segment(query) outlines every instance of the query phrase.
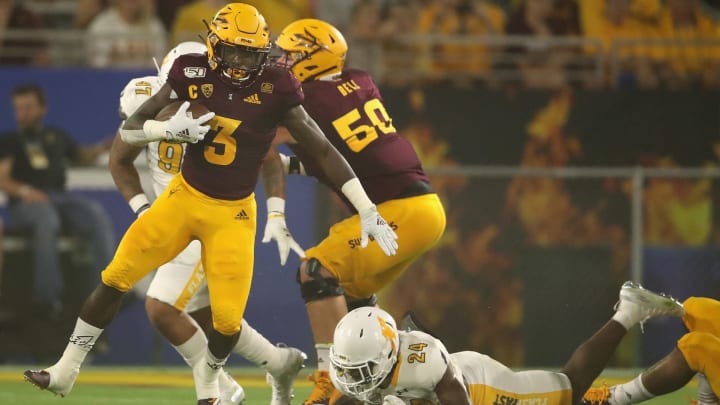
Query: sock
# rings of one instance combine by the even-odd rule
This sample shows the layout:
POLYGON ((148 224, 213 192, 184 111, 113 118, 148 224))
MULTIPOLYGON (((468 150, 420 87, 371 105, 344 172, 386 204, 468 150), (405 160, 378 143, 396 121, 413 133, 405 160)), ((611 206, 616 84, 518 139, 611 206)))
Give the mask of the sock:
POLYGON ((612 387, 611 391, 612 393, 608 402, 612 405, 628 405, 644 401, 655 397, 656 396, 647 390, 642 382, 642 375, 638 375, 636 378, 629 382, 612 387))
POLYGON ((720 402, 718 398, 710 386, 706 378, 703 374, 699 373, 697 374, 698 388, 698 398, 697 405, 716 405, 720 404, 720 402))
POLYGON ((611 319, 619 323, 627 330, 628 330, 632 327, 638 322, 634 314, 627 313, 630 311, 626 311, 619 309, 612 317, 611 319))
POLYGON ((318 367, 317 366, 318 371, 324 371, 328 373, 330 364, 329 356, 329 352, 331 343, 322 343, 320 344, 316 344, 315 347, 316 350, 318 367))
POLYGON ((82 363, 94 345, 103 330, 89 324, 78 318, 74 329, 69 339, 69 342, 61 358, 53 368, 64 368, 68 370, 77 368, 78 372, 82 363))
POLYGON ((208 348, 205 351, 203 359, 193 369, 193 373, 195 381, 197 399, 215 398, 219 397, 219 376, 229 356, 221 359, 216 358, 208 348))
POLYGON ((59 361, 54 365, 46 369, 51 375, 50 387, 64 394, 69 392, 80 370, 81 365, 97 340, 103 330, 89 324, 78 318, 74 329, 69 339, 69 343, 59 361))
POLYGON ((241 326, 241 331, 237 343, 233 348, 233 352, 242 356, 272 374, 276 371, 284 366, 280 350, 254 329, 243 318, 241 326))
POLYGON ((192 368, 202 360, 207 346, 207 339, 204 333, 200 328, 196 328, 196 332, 185 342, 177 346, 173 346, 177 352, 181 355, 188 365, 192 368))

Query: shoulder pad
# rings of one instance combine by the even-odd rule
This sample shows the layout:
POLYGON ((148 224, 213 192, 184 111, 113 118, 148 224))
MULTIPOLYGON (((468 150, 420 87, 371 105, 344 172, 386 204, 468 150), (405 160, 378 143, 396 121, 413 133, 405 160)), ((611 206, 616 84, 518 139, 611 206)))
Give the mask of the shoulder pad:
POLYGON ((120 105, 119 110, 121 118, 125 119, 131 115, 149 98, 157 92, 160 88, 157 77, 155 76, 148 76, 131 79, 120 94, 120 105))

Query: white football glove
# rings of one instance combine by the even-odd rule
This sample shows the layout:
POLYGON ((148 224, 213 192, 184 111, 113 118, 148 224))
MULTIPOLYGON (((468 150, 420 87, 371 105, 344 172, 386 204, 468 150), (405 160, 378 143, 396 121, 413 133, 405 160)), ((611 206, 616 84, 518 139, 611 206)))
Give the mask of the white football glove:
POLYGON ((272 239, 277 242, 281 265, 285 265, 291 248, 301 258, 305 258, 305 253, 301 246, 294 240, 287 227, 284 214, 276 212, 272 212, 268 214, 268 218, 264 233, 262 243, 269 243, 272 239))
POLYGON ((396 396, 392 395, 386 395, 383 399, 383 401, 382 405, 404 405, 406 404, 404 400, 396 396))
POLYGON ((209 112, 196 119, 192 117, 192 114, 187 111, 190 105, 189 101, 185 101, 171 118, 165 122, 165 137, 168 142, 181 143, 185 142, 190 143, 196 143, 204 139, 204 137, 211 128, 209 125, 203 125, 215 116, 215 112, 209 112))
POLYGON ((397 235, 390 226, 379 213, 376 206, 372 205, 371 207, 358 213, 361 225, 361 247, 364 248, 368 246, 369 236, 373 237, 385 254, 389 256, 395 256, 398 246, 397 235))

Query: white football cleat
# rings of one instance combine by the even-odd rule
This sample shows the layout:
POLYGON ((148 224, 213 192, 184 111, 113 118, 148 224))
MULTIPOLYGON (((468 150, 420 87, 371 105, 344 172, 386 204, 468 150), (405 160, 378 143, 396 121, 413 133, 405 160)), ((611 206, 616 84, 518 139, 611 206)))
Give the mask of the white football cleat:
POLYGON ((299 372, 304 366, 304 362, 307 358, 306 354, 298 349, 292 347, 288 347, 283 344, 278 344, 278 350, 284 351, 285 360, 282 368, 272 373, 268 372, 266 375, 266 380, 272 387, 271 405, 290 405, 293 397, 293 384, 299 372))
POLYGON ((230 374, 223 370, 220 374, 218 378, 220 393, 221 404, 226 405, 238 405, 242 404, 246 396, 244 389, 242 387, 230 374))
POLYGON ((654 317, 667 316, 682 317, 684 313, 683 305, 674 298, 667 295, 653 292, 644 288, 640 285, 631 281, 627 281, 622 285, 619 295, 619 300, 615 307, 616 312, 624 312, 641 325, 647 320, 654 317))

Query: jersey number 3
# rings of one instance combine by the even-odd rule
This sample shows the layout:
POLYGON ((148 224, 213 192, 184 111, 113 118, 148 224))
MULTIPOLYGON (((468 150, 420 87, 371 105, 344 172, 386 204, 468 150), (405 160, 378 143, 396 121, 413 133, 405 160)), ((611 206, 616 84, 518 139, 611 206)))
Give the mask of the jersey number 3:
POLYGON ((205 136, 211 140, 211 145, 205 146, 204 153, 205 160, 215 165, 226 166, 232 164, 236 156, 237 144, 237 140, 232 136, 240 125, 242 121, 220 116, 215 116, 211 122, 212 128, 205 136))
POLYGON ((388 113, 380 100, 376 98, 370 100, 365 103, 362 109, 365 117, 369 120, 372 125, 363 124, 363 116, 358 108, 352 110, 341 117, 333 121, 333 125, 339 135, 353 152, 359 152, 376 139, 378 138, 378 130, 384 134, 388 134, 396 132, 388 113))

